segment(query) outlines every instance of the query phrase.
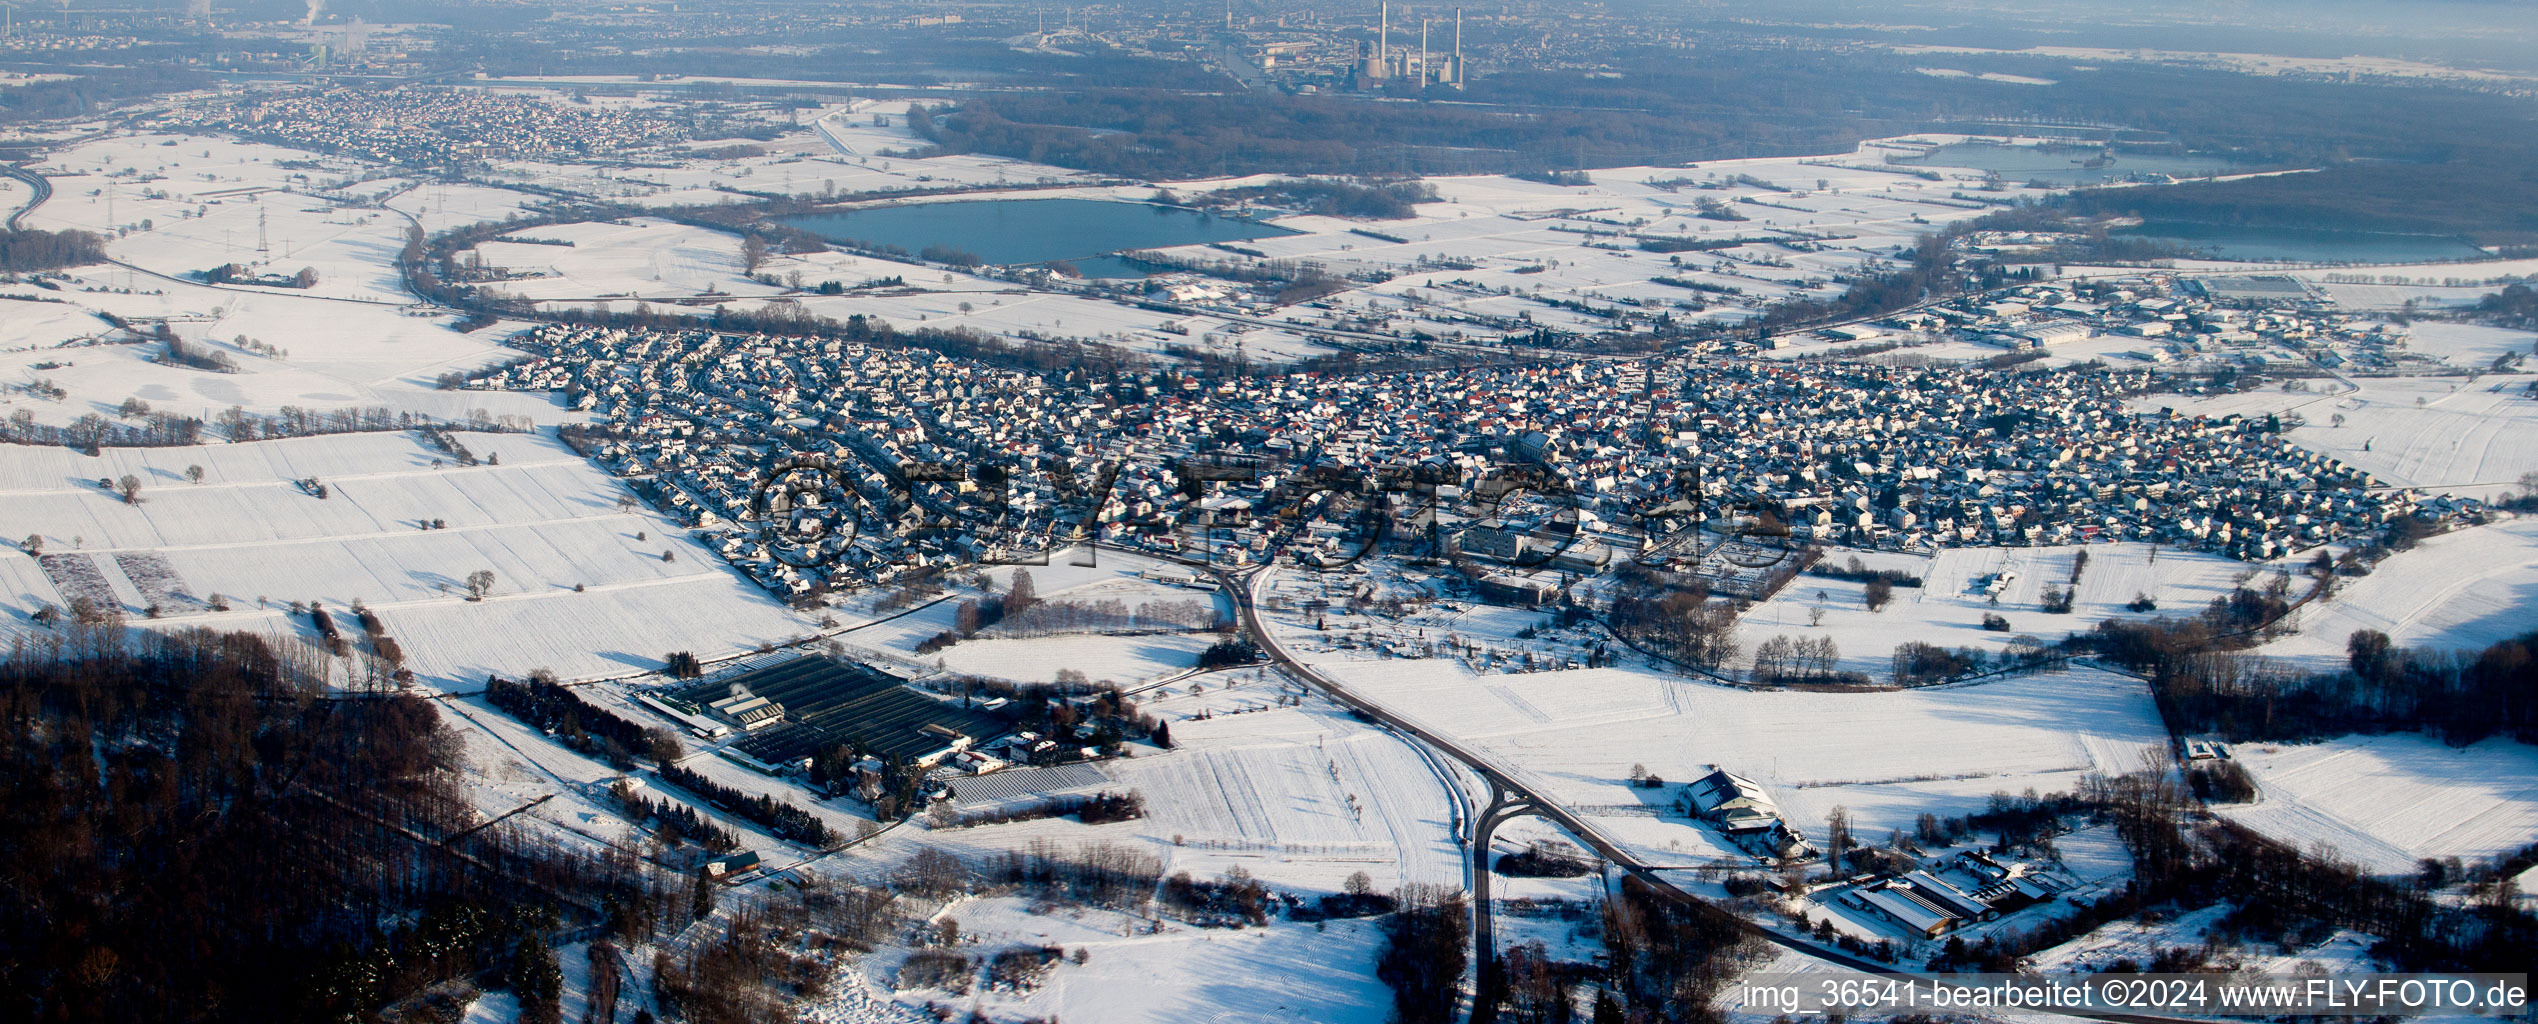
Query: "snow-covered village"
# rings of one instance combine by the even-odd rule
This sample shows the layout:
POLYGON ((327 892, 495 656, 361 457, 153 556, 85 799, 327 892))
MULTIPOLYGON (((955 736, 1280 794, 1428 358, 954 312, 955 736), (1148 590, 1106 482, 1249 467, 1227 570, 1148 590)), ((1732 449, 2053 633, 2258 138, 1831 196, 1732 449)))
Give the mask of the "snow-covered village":
POLYGON ((2447 2, 2415 24, 2353 11, 2297 32, 2243 10, 2202 43, 2178 21, 1972 8, 1316 5, 618 4, 14 7, 0 49, 0 612, 8 703, 6 1019, 449 1022, 1662 1022, 2161 1020, 2424 1015, 2425 1006, 2120 1001, 2015 1004, 2024 983, 2527 976, 2538 922, 2538 194, 2531 191, 2538 51, 2476 41, 2447 2), (1940 1003, 1879 1001, 1892 982, 1940 993, 1940 1003))

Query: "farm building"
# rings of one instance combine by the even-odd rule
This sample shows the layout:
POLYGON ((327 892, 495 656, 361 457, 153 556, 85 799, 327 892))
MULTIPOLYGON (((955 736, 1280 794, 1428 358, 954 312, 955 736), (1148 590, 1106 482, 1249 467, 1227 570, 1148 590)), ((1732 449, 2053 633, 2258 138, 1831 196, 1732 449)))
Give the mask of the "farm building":
POLYGON ((1853 905, 1902 928, 1926 936, 1937 936, 1949 931, 1960 922, 1957 918, 1923 898, 1911 887, 1898 884, 1892 884, 1874 888, 1865 888, 1852 893, 1848 899, 1853 905))
POLYGON ((2057 891, 2040 877, 1998 863, 1979 853, 1968 852, 1942 864, 1869 883, 1843 896, 1841 901, 1903 928, 1927 936, 1937 936, 1970 923, 1993 920, 2004 914, 2050 898, 2057 891))
POLYGON ((1803 857, 1809 852, 1808 847, 1784 822, 1774 801, 1761 787, 1742 777, 1721 769, 1693 782, 1686 793, 1695 813, 1734 840, 1759 853, 1782 858, 1803 857))
POLYGON ((703 866, 704 873, 709 877, 722 878, 754 870, 762 866, 762 857, 754 851, 742 851, 707 862, 703 866))

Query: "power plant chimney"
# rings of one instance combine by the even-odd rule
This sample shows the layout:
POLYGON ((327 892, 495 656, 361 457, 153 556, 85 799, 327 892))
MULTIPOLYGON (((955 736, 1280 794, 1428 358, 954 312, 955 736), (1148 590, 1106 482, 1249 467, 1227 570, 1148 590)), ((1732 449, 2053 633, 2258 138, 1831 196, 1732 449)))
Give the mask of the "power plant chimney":
POLYGON ((1462 8, 1457 7, 1455 13, 1455 27, 1453 51, 1450 67, 1451 85, 1458 90, 1463 88, 1465 80, 1465 62, 1462 46, 1462 23, 1463 13, 1462 8))
POLYGON ((1388 35, 1389 25, 1389 7, 1388 0, 1383 0, 1379 5, 1379 30, 1377 52, 1378 66, 1389 69, 1388 35))

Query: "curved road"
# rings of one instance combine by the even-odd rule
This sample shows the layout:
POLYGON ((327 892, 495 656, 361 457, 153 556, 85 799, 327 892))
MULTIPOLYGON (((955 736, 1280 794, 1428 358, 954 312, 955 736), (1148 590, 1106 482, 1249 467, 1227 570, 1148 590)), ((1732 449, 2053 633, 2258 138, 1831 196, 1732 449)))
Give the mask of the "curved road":
MULTIPOLYGON (((1251 586, 1265 574, 1256 570, 1238 576, 1210 567, 1227 592, 1233 596, 1244 625, 1276 665, 1354 711, 1415 738, 1460 763, 1502 791, 1531 804, 1537 812, 1594 849, 1604 859, 1668 897, 1736 922, 1738 927, 1761 939, 1856 970, 1895 974, 1897 968, 1789 937, 1739 918, 1686 891, 1657 873, 1666 869, 1646 863, 1593 828, 1583 818, 1503 770, 1478 753, 1354 693, 1326 675, 1289 655, 1276 641, 1258 614, 1251 586)), ((1472 850, 1475 905, 1473 935, 1483 963, 1493 950, 1486 850, 1472 850)))
POLYGON ((21 219, 48 200, 52 196, 53 188, 44 176, 14 165, 0 165, 0 175, 28 183, 33 190, 33 194, 27 202, 10 214, 4 226, 11 231, 21 229, 21 219))
MULTIPOLYGON (((1912 974, 1894 965, 1863 958, 1762 927, 1685 890, 1660 874, 1666 867, 1650 865, 1595 830, 1583 818, 1503 770, 1478 753, 1354 693, 1327 676, 1289 655, 1276 641, 1258 614, 1252 587, 1266 575, 1264 565, 1235 574, 1209 564, 1204 567, 1233 598, 1243 624, 1276 666, 1354 711, 1409 736, 1465 765, 1501 792, 1531 806, 1526 811, 1548 819, 1596 851, 1604 859, 1666 897, 1701 912, 1717 915, 1752 937, 1858 972, 1880 974, 1912 974)), ((1470 850, 1474 896, 1472 928, 1476 966, 1485 971, 1495 962, 1492 915, 1488 893, 1491 874, 1485 849, 1470 850)), ((2116 1014, 2068 1014, 2062 1015, 2128 1024, 2191 1024, 2169 1018, 2116 1014)), ((1471 1019, 1477 1024, 1493 1019, 1493 1008, 1474 1003, 1471 1019)))

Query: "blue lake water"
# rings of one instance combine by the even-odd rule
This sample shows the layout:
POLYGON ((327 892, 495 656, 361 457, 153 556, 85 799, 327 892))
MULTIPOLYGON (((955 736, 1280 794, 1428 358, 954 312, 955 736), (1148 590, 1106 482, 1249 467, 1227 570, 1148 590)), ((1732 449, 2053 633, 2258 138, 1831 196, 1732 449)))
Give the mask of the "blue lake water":
POLYGON ((2481 258, 2491 255, 2461 238, 2441 235, 2382 233, 2305 228, 2263 227, 2153 220, 2132 228, 2119 229, 2111 234, 2187 246, 2211 258, 2228 260, 2374 263, 2400 263, 2481 258))
POLYGON ((1130 262, 1104 258, 1117 252, 1216 242, 1233 242, 1295 233, 1260 222, 1137 203, 1068 198, 919 203, 788 217, 784 221, 832 240, 894 246, 912 253, 937 245, 970 253, 991 264, 1018 265, 1069 261, 1091 277, 1138 277, 1145 273, 1130 262))

